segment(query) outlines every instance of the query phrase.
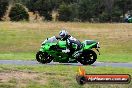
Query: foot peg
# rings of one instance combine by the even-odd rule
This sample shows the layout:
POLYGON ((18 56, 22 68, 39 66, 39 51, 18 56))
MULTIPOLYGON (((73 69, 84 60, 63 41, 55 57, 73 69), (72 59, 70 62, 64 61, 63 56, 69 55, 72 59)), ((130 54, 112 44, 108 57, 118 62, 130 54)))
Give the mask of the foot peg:
POLYGON ((69 53, 71 51, 68 49, 64 50, 61 51, 64 53, 69 53))

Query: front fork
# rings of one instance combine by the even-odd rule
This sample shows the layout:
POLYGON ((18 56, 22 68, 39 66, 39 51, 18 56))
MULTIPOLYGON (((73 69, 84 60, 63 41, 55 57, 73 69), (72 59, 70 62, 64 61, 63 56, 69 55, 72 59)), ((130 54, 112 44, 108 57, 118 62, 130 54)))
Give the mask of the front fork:
POLYGON ((100 56, 100 52, 98 48, 95 49, 98 51, 98 52, 100 56))

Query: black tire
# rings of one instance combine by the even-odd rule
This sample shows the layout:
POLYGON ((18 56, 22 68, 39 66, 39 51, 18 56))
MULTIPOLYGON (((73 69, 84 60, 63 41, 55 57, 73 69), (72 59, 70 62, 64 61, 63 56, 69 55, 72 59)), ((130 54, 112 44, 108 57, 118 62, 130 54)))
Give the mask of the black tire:
POLYGON ((53 59, 53 57, 44 52, 38 51, 40 52, 37 52, 36 56, 36 60, 41 63, 43 64, 50 63, 53 59))
POLYGON ((86 50, 88 51, 84 51, 80 56, 78 59, 79 62, 84 65, 89 65, 93 64, 96 60, 97 58, 97 54, 92 50, 86 50))

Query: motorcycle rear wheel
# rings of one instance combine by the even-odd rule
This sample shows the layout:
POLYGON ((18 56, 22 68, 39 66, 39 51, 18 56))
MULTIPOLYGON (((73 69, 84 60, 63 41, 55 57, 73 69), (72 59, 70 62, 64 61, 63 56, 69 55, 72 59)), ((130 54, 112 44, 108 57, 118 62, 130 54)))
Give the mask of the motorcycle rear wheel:
POLYGON ((43 64, 50 63, 53 59, 53 57, 44 52, 38 51, 40 52, 37 52, 36 56, 36 60, 41 63, 43 64))
POLYGON ((79 58, 78 58, 80 63, 84 65, 89 65, 93 64, 96 60, 97 58, 97 54, 92 50, 88 50, 86 51, 85 51, 81 54, 79 58))

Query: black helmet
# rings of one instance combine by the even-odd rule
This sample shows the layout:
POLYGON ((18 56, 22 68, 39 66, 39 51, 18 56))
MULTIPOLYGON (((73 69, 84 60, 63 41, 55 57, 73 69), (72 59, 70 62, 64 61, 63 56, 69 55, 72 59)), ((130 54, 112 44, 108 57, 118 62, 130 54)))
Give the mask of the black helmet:
POLYGON ((61 30, 59 33, 59 35, 61 39, 66 39, 64 38, 68 37, 69 34, 68 33, 66 30, 61 30))

